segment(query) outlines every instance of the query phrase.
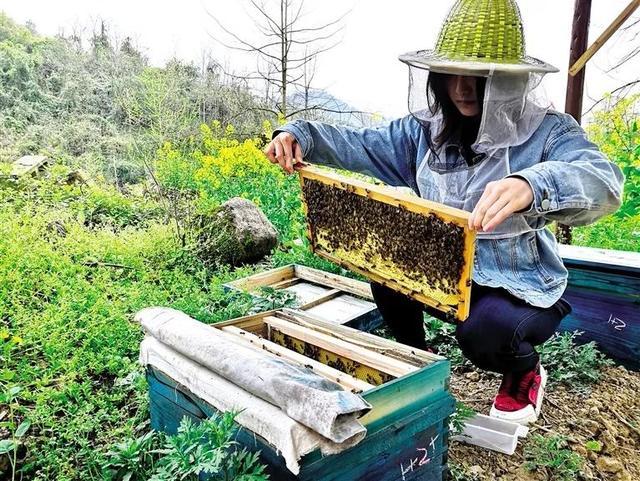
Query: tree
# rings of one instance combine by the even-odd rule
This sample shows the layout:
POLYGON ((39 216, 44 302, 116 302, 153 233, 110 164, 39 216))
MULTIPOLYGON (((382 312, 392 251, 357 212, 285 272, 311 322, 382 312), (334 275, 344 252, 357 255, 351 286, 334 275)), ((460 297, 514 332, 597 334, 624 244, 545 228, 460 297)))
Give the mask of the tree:
POLYGON ((336 35, 342 30, 342 22, 346 14, 325 23, 314 25, 305 25, 305 0, 248 0, 254 14, 252 20, 259 39, 243 38, 224 25, 218 18, 212 17, 221 30, 226 39, 213 38, 226 47, 235 50, 255 54, 258 58, 257 71, 244 78, 262 83, 267 106, 265 110, 280 118, 286 119, 307 111, 327 109, 326 105, 308 102, 318 56, 337 45, 336 35), (292 100, 296 92, 304 94, 298 97, 306 100, 301 103, 292 100))

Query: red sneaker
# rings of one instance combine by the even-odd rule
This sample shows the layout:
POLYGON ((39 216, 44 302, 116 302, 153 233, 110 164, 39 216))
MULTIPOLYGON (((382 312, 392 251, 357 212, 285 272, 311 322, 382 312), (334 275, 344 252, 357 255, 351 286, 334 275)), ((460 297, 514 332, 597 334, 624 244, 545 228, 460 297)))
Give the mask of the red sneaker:
POLYGON ((503 378, 503 380, 490 412, 490 416, 509 421, 525 425, 536 421, 540 413, 547 377, 546 371, 539 363, 535 370, 527 372, 516 377, 512 374, 506 374, 503 378))

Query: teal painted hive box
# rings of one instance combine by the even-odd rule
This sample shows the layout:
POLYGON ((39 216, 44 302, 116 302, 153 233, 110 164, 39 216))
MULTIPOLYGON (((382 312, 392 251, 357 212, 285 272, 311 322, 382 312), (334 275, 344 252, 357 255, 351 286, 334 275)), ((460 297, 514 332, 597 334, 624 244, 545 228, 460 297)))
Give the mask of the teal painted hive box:
MULTIPOLYGON (((281 481, 299 480, 310 481, 406 481, 413 480, 440 481, 444 479, 446 470, 448 435, 448 418, 454 412, 455 401, 448 391, 450 363, 444 358, 344 326, 312 318, 291 309, 264 313, 215 325, 224 331, 245 337, 245 342, 289 360, 308 354, 308 365, 324 377, 334 376, 347 389, 358 392, 373 408, 359 420, 367 429, 367 435, 359 444, 338 454, 323 457, 318 449, 305 455, 299 460, 300 474, 294 475, 285 466, 285 461, 276 448, 258 435, 245 429, 239 430, 238 441, 252 451, 260 450, 261 461, 267 465, 272 480, 281 481)), ((156 368, 147 366, 150 395, 151 424, 154 429, 174 434, 182 418, 203 419, 216 413, 216 409, 156 368)))

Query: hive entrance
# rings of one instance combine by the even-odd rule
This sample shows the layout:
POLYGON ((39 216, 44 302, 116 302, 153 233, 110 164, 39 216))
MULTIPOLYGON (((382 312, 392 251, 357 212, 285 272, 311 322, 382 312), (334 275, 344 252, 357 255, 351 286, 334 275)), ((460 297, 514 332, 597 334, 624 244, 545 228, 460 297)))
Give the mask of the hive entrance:
POLYGON ((467 226, 468 213, 421 199, 403 195, 389 189, 346 178, 311 167, 301 169, 302 188, 309 226, 309 236, 314 252, 385 285, 402 292, 417 300, 463 320, 467 316, 470 292, 474 234, 467 226))

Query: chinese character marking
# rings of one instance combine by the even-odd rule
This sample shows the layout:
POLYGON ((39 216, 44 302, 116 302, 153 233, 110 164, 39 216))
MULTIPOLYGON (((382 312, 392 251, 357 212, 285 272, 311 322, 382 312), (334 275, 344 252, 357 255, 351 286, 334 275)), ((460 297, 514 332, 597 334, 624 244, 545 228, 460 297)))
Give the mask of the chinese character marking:
POLYGON ((428 458, 428 450, 425 448, 417 448, 417 451, 422 451, 424 452, 423 456, 419 461, 418 466, 422 466, 429 463, 431 460, 432 459, 428 458))
POLYGON ((619 331, 623 331, 626 327, 626 322, 616 317, 615 318, 613 314, 611 314, 607 323, 613 326, 615 330, 619 331))

